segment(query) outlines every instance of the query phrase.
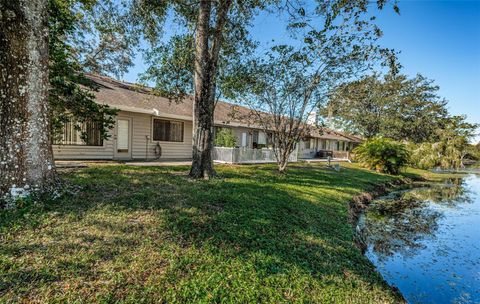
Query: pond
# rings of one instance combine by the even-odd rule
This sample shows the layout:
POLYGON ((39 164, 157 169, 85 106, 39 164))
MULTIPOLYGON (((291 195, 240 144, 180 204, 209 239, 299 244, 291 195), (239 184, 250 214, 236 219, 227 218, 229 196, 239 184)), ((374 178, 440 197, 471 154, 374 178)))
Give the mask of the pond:
POLYGON ((360 218, 359 227, 363 241, 367 247, 366 255, 389 284, 398 288, 409 303, 480 303, 480 175, 471 174, 465 177, 457 179, 448 179, 438 183, 422 184, 410 189, 393 192, 372 202, 366 213, 360 218))

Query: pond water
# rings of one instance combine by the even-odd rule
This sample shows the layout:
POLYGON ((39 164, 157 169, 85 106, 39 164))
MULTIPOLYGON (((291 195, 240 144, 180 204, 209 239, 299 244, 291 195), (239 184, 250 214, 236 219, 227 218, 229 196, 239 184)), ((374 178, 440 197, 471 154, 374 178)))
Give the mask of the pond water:
POLYGON ((366 255, 375 265, 386 281, 399 289, 409 303, 480 303, 480 175, 471 174, 463 178, 446 180, 439 183, 419 185, 411 189, 394 192, 373 202, 365 214, 360 218, 359 226, 363 240, 367 246, 366 255))

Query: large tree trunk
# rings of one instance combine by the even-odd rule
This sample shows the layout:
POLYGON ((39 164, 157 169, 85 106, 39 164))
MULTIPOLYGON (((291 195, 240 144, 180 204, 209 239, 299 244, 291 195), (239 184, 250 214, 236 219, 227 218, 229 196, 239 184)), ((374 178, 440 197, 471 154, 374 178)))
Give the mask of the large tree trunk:
POLYGON ((51 144, 48 98, 49 81, 48 72, 48 0, 0 0, 0 197, 24 195, 32 191, 43 190, 52 182, 55 175, 51 144))
POLYGON ((213 0, 201 0, 199 10, 195 41, 195 74, 194 78, 195 89, 193 111, 194 116, 193 121, 193 146, 192 165, 190 173, 190 177, 208 179, 215 175, 212 158, 213 142, 214 114, 216 87, 216 77, 220 51, 228 12, 232 4, 232 0, 221 0, 216 3, 216 24, 212 31, 210 24, 210 20, 213 0), (208 44, 211 39, 211 45, 208 44))
POLYGON ((193 145, 192 166, 190 172, 190 176, 194 178, 203 178, 207 179, 211 177, 215 174, 212 157, 213 141, 213 129, 214 101, 211 83, 213 81, 209 53, 209 40, 211 5, 211 1, 200 1, 199 13, 195 41, 195 72, 194 80, 195 90, 193 108, 193 145))

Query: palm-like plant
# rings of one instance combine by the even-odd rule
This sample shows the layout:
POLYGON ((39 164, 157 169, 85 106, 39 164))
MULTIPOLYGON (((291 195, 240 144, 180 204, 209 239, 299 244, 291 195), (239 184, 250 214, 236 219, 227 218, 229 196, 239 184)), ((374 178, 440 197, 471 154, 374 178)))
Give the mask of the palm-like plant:
POLYGON ((381 173, 398 174, 401 168, 407 164, 409 160, 409 153, 404 144, 395 141, 387 138, 377 137, 368 140, 354 150, 355 159, 364 166, 370 169, 381 173))

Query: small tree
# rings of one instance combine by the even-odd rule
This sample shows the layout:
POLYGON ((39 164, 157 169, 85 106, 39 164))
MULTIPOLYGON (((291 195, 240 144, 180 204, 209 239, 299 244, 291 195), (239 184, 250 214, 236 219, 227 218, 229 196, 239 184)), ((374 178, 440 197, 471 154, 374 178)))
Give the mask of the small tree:
POLYGON ((228 128, 221 128, 216 132, 215 137, 215 146, 222 147, 235 147, 237 144, 237 139, 232 129, 228 128))
POLYGON ((313 110, 320 102, 321 95, 314 93, 318 91, 317 80, 313 80, 311 74, 306 71, 301 53, 296 51, 291 47, 281 46, 273 49, 266 60, 252 62, 252 69, 250 73, 256 77, 254 81, 248 84, 248 90, 239 101, 250 108, 250 113, 233 112, 232 116, 246 120, 251 124, 261 128, 265 133, 269 134, 271 144, 277 161, 278 169, 281 173, 286 170, 290 154, 294 151, 297 142, 301 139, 306 137, 312 126, 305 123, 309 112, 313 110))
MULTIPOLYGON (((297 9, 298 15, 292 15, 293 21, 290 26, 297 36, 303 37, 299 47, 280 45, 274 47, 268 52, 257 59, 252 59, 244 70, 237 72, 238 79, 231 82, 241 94, 232 94, 231 98, 250 108, 251 112, 242 119, 249 119, 251 124, 260 128, 271 135, 271 142, 280 173, 285 171, 290 155, 294 150, 298 141, 306 137, 312 132, 322 132, 315 126, 307 123, 307 119, 312 112, 317 112, 320 105, 324 104, 330 93, 343 82, 370 68, 377 59, 388 57, 392 66, 395 65, 394 54, 389 50, 380 49, 375 43, 381 32, 371 21, 375 18, 364 20, 363 15, 366 11, 366 3, 349 1, 319 3, 316 11, 307 13, 305 8, 297 9), (309 17, 316 21, 323 20, 318 28, 319 22, 311 23, 309 17)), ((379 6, 383 6, 383 2, 379 6)))

